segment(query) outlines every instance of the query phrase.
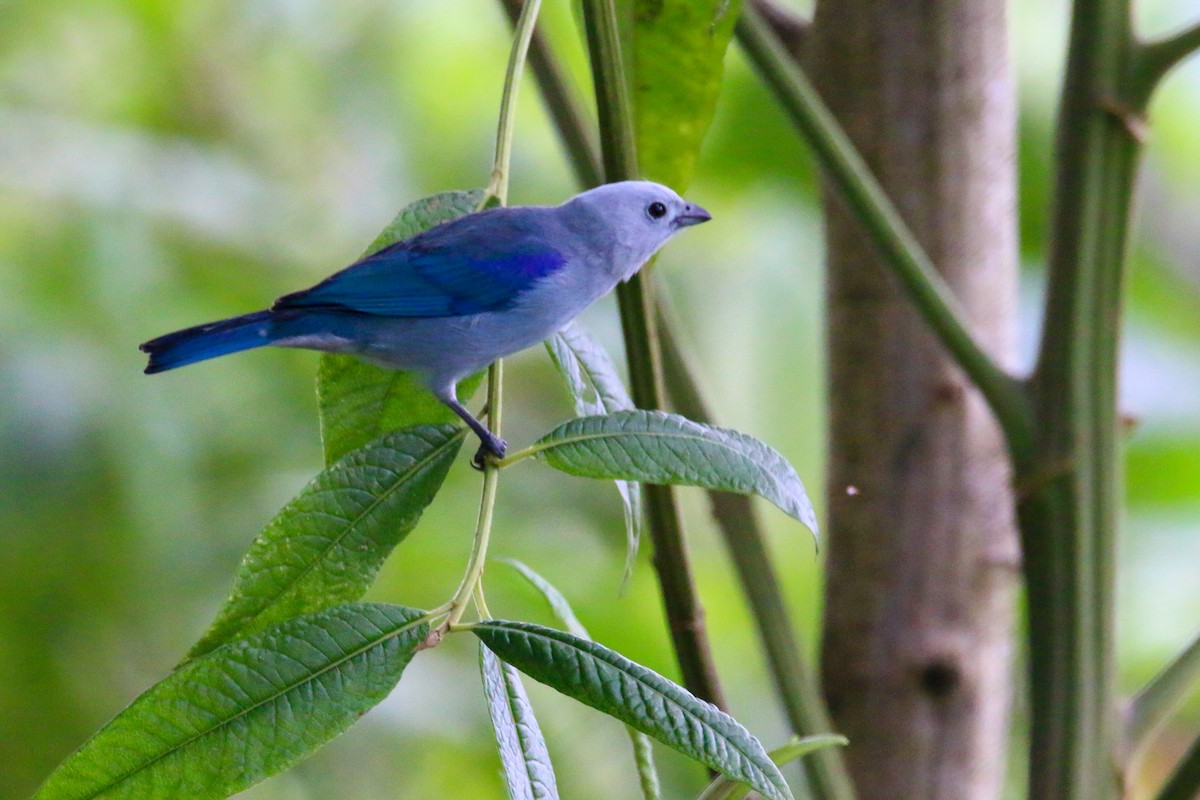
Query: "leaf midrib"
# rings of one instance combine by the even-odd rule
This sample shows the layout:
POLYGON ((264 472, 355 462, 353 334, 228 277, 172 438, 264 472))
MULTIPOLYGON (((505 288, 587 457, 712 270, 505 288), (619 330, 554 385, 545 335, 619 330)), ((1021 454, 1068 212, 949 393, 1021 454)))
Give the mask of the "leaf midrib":
POLYGON ((403 634, 427 621, 423 615, 393 631, 386 632, 324 667, 258 701, 233 715, 187 738, 141 764, 127 770, 85 797, 95 798, 146 770, 196 741, 211 735, 250 713, 264 706, 356 658, 369 650, 403 634))
MULTIPOLYGON (((532 630, 520 624, 498 626, 493 623, 482 622, 473 627, 488 628, 493 630, 517 633, 528 638, 536 637, 546 641, 565 645, 596 659, 619 671, 655 695, 679 709, 690 718, 717 734, 712 724, 708 723, 693 712, 655 687, 629 672, 607 658, 610 652, 605 648, 596 653, 578 646, 575 642, 566 641, 536 630, 532 630)), ((766 784, 778 789, 772 781, 768 780, 768 774, 758 766, 753 755, 744 750, 734 741, 727 736, 721 735, 722 739, 730 744, 731 748, 761 775, 766 784)), ((603 646, 589 640, 581 640, 599 647, 603 646)))
POLYGON ((767 474, 772 474, 756 460, 752 458, 744 451, 732 446, 724 441, 691 433, 679 433, 664 431, 636 430, 638 431, 605 431, 594 433, 583 432, 534 444, 530 449, 535 456, 549 450, 562 446, 582 443, 587 441, 625 437, 648 437, 696 441, 717 446, 742 457, 767 474))
MULTIPOLYGON (((324 547, 308 564, 271 597, 271 601, 250 613, 244 613, 230 619, 234 621, 245 621, 254 619, 274 606, 320 564, 332 550, 338 545, 371 514, 415 475, 425 468, 447 448, 465 435, 466 428, 458 428, 455 432, 420 461, 416 462, 395 480, 393 484, 366 508, 352 519, 341 532, 324 547)), ((238 625, 234 630, 241 630, 245 625, 238 625)), ((231 640, 227 639, 222 644, 231 640)))

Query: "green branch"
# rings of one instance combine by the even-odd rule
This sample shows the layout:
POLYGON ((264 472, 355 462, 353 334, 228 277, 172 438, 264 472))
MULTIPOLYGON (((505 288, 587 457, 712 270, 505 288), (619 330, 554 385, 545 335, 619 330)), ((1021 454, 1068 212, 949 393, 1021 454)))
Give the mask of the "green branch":
MULTIPOLYGON (((593 123, 577 95, 572 89, 558 60, 541 33, 535 30, 531 43, 528 60, 544 100, 544 106, 559 134, 579 183, 587 189, 602 184, 602 168, 592 133, 593 123)), ((512 23, 516 26, 526 4, 523 0, 500 0, 512 23)))
MULTIPOLYGON (((710 491, 708 495, 712 511, 749 604, 754 625, 766 655, 770 674, 792 730, 803 736, 825 734, 833 729, 820 692, 818 679, 803 656, 761 525, 749 496, 710 491)), ((660 303, 658 320, 662 338, 665 381, 671 398, 680 414, 695 421, 712 424, 713 418, 688 363, 688 358, 674 332, 678 327, 665 304, 660 303)), ((853 800, 854 792, 841 751, 827 747, 813 753, 802 762, 813 797, 819 800, 853 800)))
MULTIPOLYGON (((668 486, 646 485, 644 491, 648 525, 654 547, 653 562, 658 576, 672 640, 685 686, 694 694, 723 708, 724 702, 707 635, 703 609, 695 589, 674 489, 668 486)), ((596 89, 604 177, 608 181, 635 179, 638 175, 631 103, 625 78, 614 0, 584 0, 583 6, 593 78, 596 89)), ((617 289, 633 402, 642 409, 663 408, 663 386, 653 302, 644 270, 617 289)))
POLYGON ((1042 339, 1031 385, 1038 430, 1038 461, 1019 505, 1028 614, 1030 689, 1030 796, 1080 800, 1103 800, 1120 796, 1123 764, 1114 764, 1120 747, 1115 691, 1115 574, 1121 478, 1117 408, 1117 373, 1129 221, 1141 145, 1126 113, 1112 103, 1124 95, 1134 51, 1129 0, 1076 0, 1073 10, 1066 73, 1062 87, 1055 158, 1055 180, 1042 339))
POLYGON ((516 99, 530 43, 535 27, 541 0, 528 0, 523 6, 515 27, 515 36, 506 70, 497 134, 493 171, 481 205, 488 205, 494 197, 500 206, 507 205, 507 195, 510 167, 511 147, 515 122, 516 99))
POLYGON ((1132 755, 1141 750, 1200 681, 1200 634, 1155 676, 1133 699, 1124 729, 1125 751, 1132 755))
POLYGON ((845 201, 883 257, 883 261, 903 285, 917 309, 958 364, 981 391, 1001 425, 1011 452, 1019 463, 1026 462, 1035 442, 1032 416, 1022 382, 1007 373, 985 351, 967 327, 966 317, 948 286, 797 63, 790 56, 752 5, 746 6, 737 27, 738 40, 813 151, 831 183, 845 201))
MULTIPOLYGON (((507 204, 510 160, 514 127, 516 98, 522 73, 540 7, 540 0, 528 0, 518 18, 504 83, 498 126, 494 163, 490 182, 480 206, 489 205, 492 199, 502 206, 507 204)), ((481 583, 489 542, 498 487, 500 468, 494 458, 485 458, 483 466, 484 476, 479 511, 472 549, 465 574, 449 605, 449 614, 446 624, 447 630, 459 623, 469 602, 474 598, 480 613, 487 615, 481 583)), ((487 427, 498 439, 501 433, 503 360, 497 360, 488 368, 487 427)))
POLYGON ((1132 99, 1138 109, 1143 110, 1154 90, 1167 74, 1186 58, 1200 50, 1200 22, 1173 35, 1144 43, 1136 48, 1132 72, 1134 95, 1132 99))
MULTIPOLYGON (((766 538, 750 498, 711 490, 708 494, 714 519, 725 541, 742 589, 751 607, 752 619, 767 657, 769 671, 792 729, 801 734, 812 735, 826 732, 831 728, 816 681, 804 658, 766 544, 766 538)), ((586 188, 598 185, 600 166, 592 139, 582 122, 584 115, 577 110, 566 114, 557 113, 560 108, 579 109, 578 97, 566 86, 553 51, 536 36, 531 49, 530 63, 573 166, 579 184, 586 188)), ((667 312, 664 295, 657 293, 657 325, 662 346, 662 363, 666 390, 678 411, 694 421, 716 424, 705 403, 698 382, 675 333, 677 325, 667 312)), ((840 751, 829 749, 814 754, 804 762, 814 797, 824 800, 849 800, 853 795, 840 751)), ((520 10, 521 0, 500 0, 511 15, 520 10)), ((527 454, 522 450, 499 463, 504 467, 527 454)))
MULTIPOLYGON (((484 473, 479 512, 467 568, 458 588, 448 605, 448 617, 444 627, 449 630, 459 623, 469 602, 474 598, 478 612, 486 618, 488 616, 481 583, 485 565, 492 526, 501 465, 494 458, 484 458, 483 469, 484 473)), ((497 360, 490 367, 488 373, 488 394, 487 405, 488 429, 499 438, 501 430, 501 407, 503 368, 502 360, 497 360)))

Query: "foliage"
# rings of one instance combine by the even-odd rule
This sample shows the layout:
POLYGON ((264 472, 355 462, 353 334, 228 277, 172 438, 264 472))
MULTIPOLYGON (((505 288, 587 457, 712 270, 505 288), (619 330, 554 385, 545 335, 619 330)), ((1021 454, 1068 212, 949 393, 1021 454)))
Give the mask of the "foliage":
MULTIPOLYGON (((0 37, 0 120, 0 384, 0 518, 6 531, 0 633, 3 668, 0 796, 26 796, 51 763, 184 652, 217 602, 242 541, 321 466, 307 394, 311 361, 295 352, 250 355, 208 374, 164 385, 140 380, 131 344, 167 327, 261 303, 265 292, 294 288, 298 273, 324 271, 395 209, 395 198, 480 181, 481 106, 491 103, 500 48, 497 20, 456 5, 438 16, 384 3, 306 4, 267 19, 258 5, 119 0, 101 5, 20 1, 7 7, 0 37)), ((714 238, 679 244, 662 267, 711 374, 713 403, 799 460, 805 479, 816 480, 820 413, 815 269, 777 268, 782 249, 804 266, 818 262, 813 173, 798 144, 740 62, 732 59, 694 193, 722 223, 714 238)), ((1153 156, 1171 167, 1149 181, 1150 224, 1133 248, 1128 407, 1142 419, 1130 442, 1130 534, 1124 545, 1122 683, 1129 688, 1146 680, 1185 637, 1195 603, 1187 573, 1197 490, 1195 400, 1168 387, 1197 360, 1196 282, 1186 260, 1189 227, 1161 201, 1168 191, 1191 199, 1195 182, 1194 120, 1179 95, 1155 109, 1153 156)), ((601 637, 647 664, 667 663, 641 570, 618 601, 607 573, 620 565, 599 533, 620 528, 620 506, 603 504, 603 490, 528 468, 504 486, 505 513, 522 514, 505 544, 556 575, 601 637)), ((363 792, 378 773, 381 796, 394 796, 400 774, 421 797, 438 795, 439 779, 480 795, 498 785, 479 738, 430 736, 427 719, 460 724, 459 692, 414 700, 419 678, 411 675, 393 699, 393 716, 373 715, 311 765, 249 793, 255 797, 334 794, 351 775, 363 792)), ((361 392, 359 410, 338 384, 367 387, 369 368, 348 360, 322 363, 321 385, 342 396, 345 425, 319 400, 326 469, 266 530, 311 530, 322 508, 298 505, 348 459, 362 458, 379 494, 410 453, 387 438, 420 439, 451 420, 439 405, 419 401, 400 374, 361 392)), ((239 643, 267 641, 291 622, 324 626, 362 592, 423 501, 399 488, 360 561, 351 549, 317 573, 327 585, 301 591, 251 628, 221 635, 146 695, 164 699, 189 690, 167 682, 239 643)), ((441 592, 461 547, 469 470, 451 469, 445 487, 370 591, 414 600, 441 592)), ((1017 41, 1026 70, 1022 226, 1030 254, 1039 249, 1046 165, 1038 156, 1050 116, 1043 88, 1054 83, 1041 37, 1054 23, 1043 10, 1019 5, 1017 41)), ((540 118, 530 114, 517 160, 522 198, 542 202, 570 192, 540 118)), ((746 621, 712 542, 696 539, 712 625, 744 646, 746 621)), ((775 514, 785 561, 799 551, 788 588, 812 624, 813 567, 790 519, 775 514)), ((521 423, 556 427, 555 387, 520 361, 521 423)), ((443 690, 461 678, 449 647, 421 657, 443 690)), ((561 739, 556 751, 588 764, 604 759, 608 742, 561 739)), ((1148 758, 1155 769, 1195 726, 1192 707, 1148 758)), ((739 656, 720 665, 727 681, 757 687, 752 661, 739 656)), ((767 738, 779 736, 766 703, 737 714, 767 738)), ((570 49, 572 28, 548 5, 547 33, 570 49)), ((281 744, 270 772, 311 748, 298 736, 281 744)), ((586 767, 584 779, 560 776, 566 792, 594 778, 596 797, 616 794, 586 767)), ((702 773, 666 769, 666 786, 694 786, 702 773)), ((556 733, 573 711, 544 704, 556 733)), ((234 594, 248 600, 249 554, 234 594)), ((210 671, 242 680, 231 660, 210 671)), ((347 708, 373 700, 364 682, 347 708)), ((185 757, 211 756, 219 735, 185 757)), ((507 605, 522 604, 495 582, 507 605)), ((699 493, 683 498, 692 517, 699 493)))
MULTIPOLYGON (((480 638, 484 688, 512 798, 558 797, 545 743, 514 667, 775 800, 790 800, 792 792, 758 740, 729 716, 664 677, 592 641, 532 624, 489 620, 481 581, 499 470, 532 455, 567 473, 620 480, 628 518, 636 514, 637 481, 690 484, 760 494, 816 530, 815 515, 796 473, 778 453, 749 436, 699 425, 669 414, 633 410, 610 358, 581 332, 572 328, 554 340, 551 351, 580 410, 605 412, 562 425, 502 462, 486 464, 477 542, 462 583, 451 601, 427 613, 397 606, 357 604, 393 548, 402 543, 437 494, 462 443, 465 429, 442 423, 411 377, 350 365, 337 356, 325 356, 317 377, 327 468, 269 524, 244 558, 231 596, 183 664, 131 704, 49 776, 36 796, 41 800, 100 797, 227 797, 289 766, 338 733, 387 695, 417 651, 437 646, 445 635, 468 629, 480 638), (467 602, 473 601, 482 621, 460 626, 467 602)), ((487 194, 460 191, 422 199, 405 208, 369 248, 369 252, 477 209, 487 194)), ((507 195, 507 135, 503 122, 490 196, 507 195)), ((492 367, 488 412, 494 426, 500 412, 499 368, 492 367)), ((513 81, 507 82, 502 120, 511 113, 513 81)), ((537 13, 534 4, 518 25, 527 31, 537 13)))

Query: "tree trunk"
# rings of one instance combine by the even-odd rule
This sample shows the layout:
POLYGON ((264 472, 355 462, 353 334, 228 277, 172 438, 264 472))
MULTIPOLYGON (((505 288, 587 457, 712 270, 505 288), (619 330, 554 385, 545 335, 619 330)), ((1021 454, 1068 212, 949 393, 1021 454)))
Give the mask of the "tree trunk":
MULTIPOLYGON (((1011 634, 1018 559, 1008 461, 1000 433, 981 397, 940 347, 837 199, 827 195, 830 407, 829 534, 822 675, 836 729, 852 740, 846 754, 860 799, 991 800, 1002 794, 1010 696, 1011 634)), ((1004 0, 820 0, 803 52, 817 86, 956 294, 980 337, 1004 361, 1010 360, 1015 316, 1015 102, 1007 55, 1004 0)))

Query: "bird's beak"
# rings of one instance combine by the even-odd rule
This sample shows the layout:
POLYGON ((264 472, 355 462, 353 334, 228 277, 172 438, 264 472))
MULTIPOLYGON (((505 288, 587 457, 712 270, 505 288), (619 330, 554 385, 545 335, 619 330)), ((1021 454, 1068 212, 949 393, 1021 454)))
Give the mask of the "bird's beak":
POLYGON ((711 214, 701 207, 693 204, 686 204, 683 213, 676 218, 676 223, 678 227, 685 227, 699 224, 711 220, 711 214))

